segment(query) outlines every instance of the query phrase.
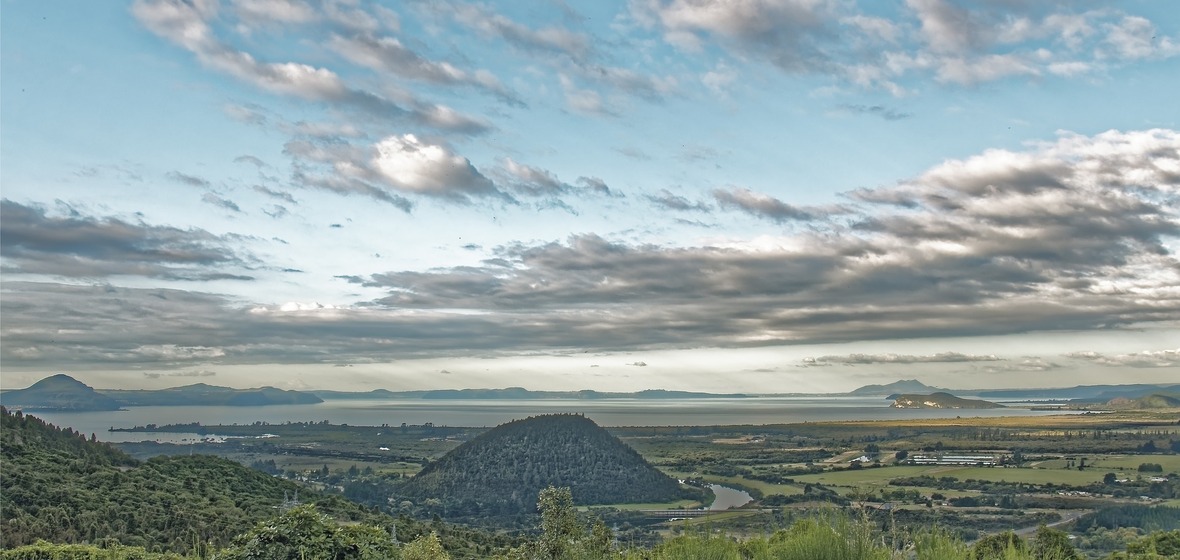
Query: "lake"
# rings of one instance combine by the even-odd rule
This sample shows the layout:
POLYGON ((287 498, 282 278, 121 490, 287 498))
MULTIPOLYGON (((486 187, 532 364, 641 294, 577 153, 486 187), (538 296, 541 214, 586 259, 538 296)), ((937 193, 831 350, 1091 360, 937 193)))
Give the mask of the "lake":
POLYGON ((86 435, 93 433, 102 441, 115 442, 152 440, 178 442, 192 441, 196 434, 169 434, 109 432, 109 427, 126 428, 151 424, 163 425, 198 422, 204 425, 223 424, 282 423, 288 421, 328 421, 334 424, 367 425, 433 424, 439 426, 490 427, 513 420, 548 413, 581 413, 603 426, 752 425, 851 420, 876 420, 1046 415, 1061 412, 1015 408, 974 410, 934 409, 894 409, 885 398, 841 397, 753 397, 743 398, 572 400, 568 399, 502 400, 431 400, 409 399, 365 400, 332 400, 317 404, 250 407, 206 406, 133 407, 122 411, 76 412, 34 412, 30 413, 58 426, 70 427, 86 435))
POLYGON ((714 494, 715 498, 711 505, 707 508, 710 510, 723 510, 740 507, 754 500, 751 495, 744 491, 715 484, 710 484, 709 487, 714 494))

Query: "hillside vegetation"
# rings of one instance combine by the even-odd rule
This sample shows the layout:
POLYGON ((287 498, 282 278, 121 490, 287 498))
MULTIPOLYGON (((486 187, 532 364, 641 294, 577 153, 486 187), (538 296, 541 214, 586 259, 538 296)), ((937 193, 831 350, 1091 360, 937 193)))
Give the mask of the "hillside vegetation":
POLYGON ((1117 397, 1107 402, 1108 407, 1119 409, 1141 410, 1148 409, 1161 409, 1180 408, 1180 396, 1165 394, 1155 393, 1136 398, 1117 397))
POLYGON ((538 491, 549 486, 563 486, 571 489, 574 502, 580 505, 674 501, 694 493, 649 464, 642 456, 590 420, 580 415, 544 415, 507 423, 492 429, 469 441, 429 464, 397 490, 402 496, 414 499, 436 499, 459 498, 471 503, 455 505, 486 514, 532 512, 538 491))
MULTIPOLYGON (((221 548, 229 545, 233 537, 276 515, 288 497, 296 495, 338 520, 390 527, 396 520, 336 496, 327 497, 225 459, 205 455, 160 457, 140 463, 108 444, 91 441, 71 430, 58 428, 32 416, 0 408, 0 464, 4 465, 0 485, 0 548, 20 547, 42 540, 66 544, 83 543, 140 547, 152 552, 190 553, 196 548, 221 548)), ((506 542, 477 531, 440 524, 430 526, 408 519, 397 519, 397 532, 408 540, 438 530, 449 549, 469 557, 490 546, 501 546, 506 542)))

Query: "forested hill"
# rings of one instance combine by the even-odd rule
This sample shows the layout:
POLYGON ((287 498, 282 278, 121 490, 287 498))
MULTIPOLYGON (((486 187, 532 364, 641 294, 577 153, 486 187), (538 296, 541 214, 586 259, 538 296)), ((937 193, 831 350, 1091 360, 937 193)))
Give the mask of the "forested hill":
POLYGON ((57 374, 45 378, 25 389, 4 391, 0 398, 7 405, 32 410, 40 409, 53 410, 88 411, 95 410, 117 410, 121 407, 116 400, 95 390, 65 374, 57 374))
MULTIPOLYGON (((0 548, 11 548, 42 539, 59 543, 90 543, 117 542, 154 551, 192 552, 196 543, 217 548, 227 545, 231 538, 278 514, 286 496, 293 496, 298 489, 301 501, 315 503, 319 510, 341 521, 361 521, 384 528, 395 521, 338 497, 327 497, 228 460, 210 456, 158 457, 142 463, 106 444, 89 441, 79 433, 54 427, 31 415, 14 414, 0 407, 0 463, 4 466, 0 486, 0 548)), ((428 527, 410 520, 398 519, 398 534, 409 540, 425 531, 438 530, 451 550, 472 549, 484 538, 475 532, 442 525, 428 527)))
POLYGON ((604 504, 672 501, 686 496, 692 490, 684 490, 678 482, 654 468, 635 451, 584 416, 564 414, 539 416, 507 423, 492 429, 458 447, 432 463, 398 489, 399 493, 408 498, 443 500, 461 498, 477 503, 453 504, 455 508, 491 513, 533 512, 539 491, 549 486, 569 487, 576 504, 604 504))

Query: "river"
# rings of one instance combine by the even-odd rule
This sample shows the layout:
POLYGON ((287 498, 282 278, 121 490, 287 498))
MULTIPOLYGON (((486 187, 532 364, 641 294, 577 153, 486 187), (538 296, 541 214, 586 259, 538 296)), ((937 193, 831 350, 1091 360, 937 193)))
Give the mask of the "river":
POLYGON ((86 435, 94 433, 100 441, 116 442, 154 440, 178 442, 191 441, 196 434, 172 434, 109 432, 109 428, 127 428, 152 424, 180 424, 197 422, 203 425, 271 423, 326 420, 334 424, 367 425, 433 424, 439 426, 490 427, 513 420, 548 413, 581 413, 605 427, 625 426, 754 425, 849 420, 873 420, 1044 415, 1060 412, 1011 408, 984 410, 898 409, 889 407, 890 401, 880 398, 834 397, 751 397, 745 398, 575 400, 571 399, 493 400, 433 400, 411 399, 367 400, 334 400, 308 405, 279 405, 255 407, 205 406, 173 406, 133 407, 120 411, 78 412, 55 412, 37 411, 29 413, 59 426, 70 427, 86 435))

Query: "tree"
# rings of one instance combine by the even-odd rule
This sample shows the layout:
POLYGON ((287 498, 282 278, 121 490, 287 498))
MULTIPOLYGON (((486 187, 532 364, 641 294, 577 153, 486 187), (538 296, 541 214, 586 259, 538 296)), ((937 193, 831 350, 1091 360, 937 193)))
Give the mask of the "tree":
POLYGON ((550 486, 539 493, 538 505, 542 518, 542 534, 540 542, 540 546, 543 557, 557 559, 564 556, 571 543, 581 537, 583 532, 582 527, 578 524, 573 504, 571 490, 567 487, 557 488, 550 486))
POLYGON ((1049 528, 1041 524, 1036 532, 1032 542, 1032 549, 1033 557, 1038 560, 1081 560, 1082 557, 1074 548, 1065 532, 1049 528))
POLYGON ((902 461, 908 458, 908 450, 900 450, 895 453, 895 459, 898 461, 902 461))
POLYGON ((1004 531, 1006 532, 989 535, 980 540, 972 547, 971 560, 998 560, 1012 557, 1027 552, 1027 547, 1024 541, 1012 531, 1004 531))
POLYGON ((320 513, 311 504, 293 508, 275 520, 261 523, 250 531, 236 537, 230 547, 215 556, 215 560, 282 560, 304 558, 319 558, 339 560, 375 560, 391 558, 398 558, 399 551, 389 534, 378 528, 361 525, 341 527, 332 519, 320 513))
POLYGON ((449 560, 450 556, 446 553, 438 536, 434 531, 430 533, 419 537, 404 547, 401 552, 401 556, 402 560, 449 560))
POLYGON ((1103 483, 1107 485, 1115 484, 1117 480, 1116 473, 1107 473, 1103 479, 1103 483))

